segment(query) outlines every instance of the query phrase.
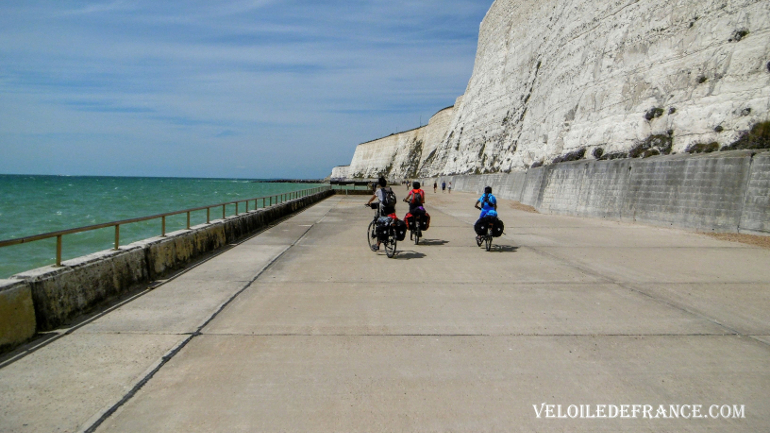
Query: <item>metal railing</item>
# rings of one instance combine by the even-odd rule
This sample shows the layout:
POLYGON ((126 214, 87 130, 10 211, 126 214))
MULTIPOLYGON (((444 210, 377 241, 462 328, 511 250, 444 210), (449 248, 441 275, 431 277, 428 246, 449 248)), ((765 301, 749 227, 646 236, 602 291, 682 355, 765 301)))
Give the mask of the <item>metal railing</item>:
POLYGON ((114 227, 115 233, 114 249, 118 250, 120 246, 120 226, 128 224, 157 219, 161 219, 161 236, 166 236, 166 217, 186 213, 187 219, 186 229, 190 230, 191 212, 206 210, 206 224, 211 224, 211 209, 222 207, 222 219, 227 219, 227 205, 235 205, 235 216, 239 215, 239 204, 245 204, 245 213, 249 213, 249 203, 254 202, 253 211, 259 210, 259 200, 264 208, 311 195, 330 189, 329 185, 267 196, 216 204, 154 215, 104 223, 35 235, 19 238, 0 241, 0 247, 6 247, 56 237, 56 266, 61 266, 62 258, 62 237, 66 235, 96 230, 105 228, 114 227))

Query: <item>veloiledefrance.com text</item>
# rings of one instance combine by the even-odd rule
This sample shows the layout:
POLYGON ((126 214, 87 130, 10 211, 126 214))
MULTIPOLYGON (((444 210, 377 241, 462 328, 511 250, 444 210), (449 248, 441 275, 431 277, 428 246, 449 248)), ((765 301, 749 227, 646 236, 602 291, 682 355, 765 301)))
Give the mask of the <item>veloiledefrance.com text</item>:
POLYGON ((633 404, 591 404, 567 405, 542 403, 533 405, 537 418, 584 419, 628 419, 640 418, 649 419, 722 419, 745 418, 745 405, 714 404, 710 405, 696 404, 671 404, 667 405, 633 404))

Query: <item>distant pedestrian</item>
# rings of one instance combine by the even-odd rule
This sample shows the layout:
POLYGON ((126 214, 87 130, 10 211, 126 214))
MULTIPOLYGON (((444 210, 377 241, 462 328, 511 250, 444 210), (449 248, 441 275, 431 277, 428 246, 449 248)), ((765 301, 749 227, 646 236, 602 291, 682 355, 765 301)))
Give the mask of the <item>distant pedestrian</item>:
POLYGON ((442 193, 445 193, 446 187, 446 183, 444 180, 442 183, 442 193))
POLYGON ((448 193, 450 193, 451 195, 452 183, 450 180, 448 187, 448 193))
POLYGON ((437 182, 438 181, 434 180, 434 186, 433 184, 434 192, 435 194, 437 191, 437 182))

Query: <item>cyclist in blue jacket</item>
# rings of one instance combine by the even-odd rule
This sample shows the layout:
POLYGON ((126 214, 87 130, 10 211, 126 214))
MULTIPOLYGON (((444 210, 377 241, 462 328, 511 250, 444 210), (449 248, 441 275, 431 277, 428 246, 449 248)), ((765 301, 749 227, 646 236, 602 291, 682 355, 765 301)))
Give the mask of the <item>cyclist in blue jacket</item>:
POLYGON ((498 216, 496 211, 497 207, 496 199, 494 195, 492 195, 492 189, 490 186, 486 186, 483 195, 479 198, 475 204, 476 208, 481 210, 481 213, 479 219, 483 218, 486 216, 498 216))
POLYGON ((476 239, 479 244, 481 240, 480 231, 487 218, 497 218, 497 202, 495 197, 492 193, 492 189, 490 186, 486 186, 484 190, 484 194, 477 200, 474 206, 481 211, 479 218, 473 226, 477 233, 476 239))

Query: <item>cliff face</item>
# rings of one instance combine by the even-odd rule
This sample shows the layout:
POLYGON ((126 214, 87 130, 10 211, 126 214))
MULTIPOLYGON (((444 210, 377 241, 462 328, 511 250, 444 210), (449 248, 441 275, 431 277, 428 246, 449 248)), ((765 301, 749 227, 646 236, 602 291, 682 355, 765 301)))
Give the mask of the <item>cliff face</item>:
POLYGON ((657 138, 659 150, 681 152, 693 143, 731 143, 755 123, 768 120, 770 97, 770 2, 753 0, 723 1, 556 1, 496 0, 482 23, 474 72, 446 139, 434 160, 421 171, 426 174, 492 172, 526 168, 536 162, 548 163, 560 156, 584 148, 589 158, 596 147, 608 154, 626 152, 657 138))
POLYGON ((383 175, 396 179, 416 176, 419 168, 429 156, 435 155, 435 150, 445 139, 449 125, 454 113, 454 107, 449 107, 438 112, 431 118, 426 126, 392 135, 358 145, 356 149, 351 163, 346 170, 341 168, 337 169, 336 173, 341 174, 346 173, 348 177, 357 178, 374 178, 383 175))
POLYGON ((358 146, 351 167, 351 174, 391 172, 392 177, 404 177, 417 163, 419 175, 504 172, 561 159, 640 156, 672 152, 681 153, 692 146, 709 144, 715 149, 735 142, 755 125, 770 120, 770 2, 763 0, 675 0, 655 2, 634 0, 496 0, 482 22, 474 71, 465 93, 451 112, 444 131, 434 130, 430 144, 423 139, 422 149, 417 153, 418 133, 393 140, 393 136, 358 146))

